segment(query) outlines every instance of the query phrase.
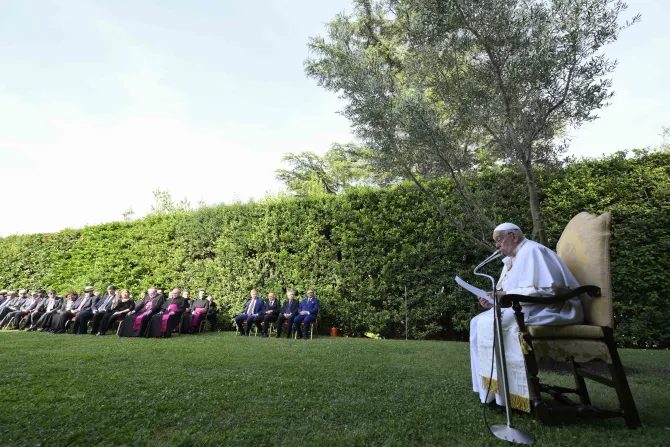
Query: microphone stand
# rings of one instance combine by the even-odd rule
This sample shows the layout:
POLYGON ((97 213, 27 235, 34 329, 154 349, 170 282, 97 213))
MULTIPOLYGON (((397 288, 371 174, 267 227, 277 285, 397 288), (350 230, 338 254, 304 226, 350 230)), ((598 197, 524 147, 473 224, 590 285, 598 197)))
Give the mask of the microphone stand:
POLYGON ((490 426, 491 433, 498 438, 507 441, 522 444, 531 444, 535 441, 532 436, 518 429, 512 427, 509 389, 505 355, 503 337, 501 310, 497 295, 494 278, 489 275, 477 272, 481 267, 495 259, 502 256, 502 252, 499 249, 476 267, 473 272, 475 275, 489 278, 492 284, 493 298, 494 324, 495 336, 494 348, 498 375, 498 384, 502 383, 502 395, 503 393, 506 412, 506 425, 499 424, 490 426))

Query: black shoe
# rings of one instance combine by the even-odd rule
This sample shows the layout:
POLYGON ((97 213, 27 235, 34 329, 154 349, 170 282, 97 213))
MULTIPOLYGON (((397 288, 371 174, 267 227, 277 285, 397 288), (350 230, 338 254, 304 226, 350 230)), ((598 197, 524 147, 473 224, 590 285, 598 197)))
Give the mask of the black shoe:
POLYGON ((306 334, 303 338, 305 340, 309 340, 309 338, 306 334))

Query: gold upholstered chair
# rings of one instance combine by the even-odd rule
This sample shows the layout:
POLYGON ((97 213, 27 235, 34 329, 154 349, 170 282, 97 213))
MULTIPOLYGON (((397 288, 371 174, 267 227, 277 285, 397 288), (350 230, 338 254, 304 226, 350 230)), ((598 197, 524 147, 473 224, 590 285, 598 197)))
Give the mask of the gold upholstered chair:
POLYGON ((583 212, 573 218, 565 228, 557 245, 557 253, 582 286, 565 294, 549 298, 508 295, 505 301, 512 304, 521 333, 531 394, 531 407, 537 419, 545 424, 576 416, 588 418, 623 417, 628 427, 632 429, 639 427, 641 423, 616 346, 613 331, 613 314, 609 247, 611 214, 607 213, 597 216, 583 212), (579 295, 583 305, 585 318, 583 324, 559 326, 525 326, 520 301, 547 304, 563 301, 579 295), (575 382, 575 389, 540 384, 537 361, 544 358, 571 363, 575 382), (616 392, 620 407, 615 410, 605 410, 592 407, 585 380, 589 379, 613 388, 616 392), (607 364, 611 377, 606 377, 584 369, 581 364, 598 359, 607 364), (579 404, 567 398, 565 394, 576 394, 579 398, 579 404), (553 402, 541 398, 541 392, 553 396, 553 402))

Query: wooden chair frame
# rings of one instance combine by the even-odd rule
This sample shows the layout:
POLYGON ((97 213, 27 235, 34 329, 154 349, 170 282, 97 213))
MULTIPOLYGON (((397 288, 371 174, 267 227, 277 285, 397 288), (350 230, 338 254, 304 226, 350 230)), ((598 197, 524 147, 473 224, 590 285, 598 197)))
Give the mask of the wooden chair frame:
MULTIPOLYGON (((611 378, 605 377, 583 369, 573 356, 569 358, 575 382, 575 389, 541 384, 538 374, 537 358, 533 349, 534 338, 530 335, 525 324, 521 303, 543 304, 548 305, 566 301, 585 293, 592 297, 600 297, 600 287, 586 285, 563 294, 550 297, 538 297, 510 294, 501 298, 503 307, 512 307, 525 345, 531 348, 524 355, 530 390, 531 409, 537 420, 545 424, 553 423, 569 418, 580 417, 592 419, 599 418, 623 417, 628 428, 635 429, 642 425, 617 349, 612 328, 605 326, 595 326, 602 330, 602 337, 597 338, 589 337, 583 339, 600 341, 606 345, 611 361, 608 365, 611 378), (615 389, 619 402, 619 408, 615 410, 602 409, 592 406, 584 378, 589 379, 615 389), (553 406, 541 398, 541 393, 547 393, 554 399, 553 406), (575 394, 580 398, 578 404, 564 395, 575 394)), ((560 339, 562 337, 537 337, 536 341, 560 339)), ((572 336, 563 338, 572 340, 580 338, 572 336)))

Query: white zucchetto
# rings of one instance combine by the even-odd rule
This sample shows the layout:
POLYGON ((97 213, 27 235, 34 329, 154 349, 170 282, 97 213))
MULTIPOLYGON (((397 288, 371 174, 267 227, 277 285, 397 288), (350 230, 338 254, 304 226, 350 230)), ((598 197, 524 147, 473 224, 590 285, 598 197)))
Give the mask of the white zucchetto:
POLYGON ((499 225, 494 229, 494 233, 500 231, 516 230, 521 231, 521 229, 516 225, 512 223, 503 223, 499 225))

